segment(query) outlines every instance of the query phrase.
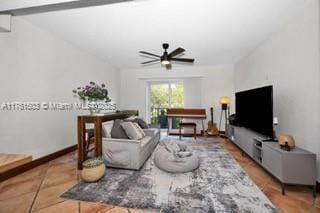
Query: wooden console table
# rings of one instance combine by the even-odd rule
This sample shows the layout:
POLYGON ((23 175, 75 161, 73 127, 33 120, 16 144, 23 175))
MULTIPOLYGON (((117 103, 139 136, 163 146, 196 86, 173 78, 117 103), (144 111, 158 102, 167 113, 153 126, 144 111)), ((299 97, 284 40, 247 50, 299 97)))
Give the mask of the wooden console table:
POLYGON ((86 132, 86 124, 89 123, 94 124, 94 154, 96 157, 102 155, 102 123, 108 121, 110 121, 116 119, 123 119, 127 118, 131 116, 138 115, 138 111, 136 110, 130 110, 126 111, 117 111, 117 112, 98 115, 81 115, 77 117, 78 151, 78 169, 82 169, 82 162, 86 160, 86 149, 85 151, 86 140, 85 136, 86 132))

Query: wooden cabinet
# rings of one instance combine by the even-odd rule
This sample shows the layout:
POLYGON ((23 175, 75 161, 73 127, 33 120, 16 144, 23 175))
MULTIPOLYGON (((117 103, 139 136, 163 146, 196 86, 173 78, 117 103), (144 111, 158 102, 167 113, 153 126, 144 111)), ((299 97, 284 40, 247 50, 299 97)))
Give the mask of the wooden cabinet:
MULTIPOLYGON (((264 142, 266 143, 262 143, 262 150, 261 161, 262 165, 278 179, 281 179, 282 175, 282 157, 280 153, 279 155, 279 152, 274 150, 268 146, 267 145, 268 142, 264 142)), ((268 143, 272 143, 274 142, 270 142, 268 143)))
POLYGON ((315 185, 316 179, 316 154, 310 152, 305 150, 298 147, 290 151, 283 150, 279 147, 278 143, 274 143, 270 142, 269 143, 265 142, 263 145, 263 156, 262 165, 269 170, 273 174, 282 182, 286 184, 315 185))
POLYGON ((254 152, 255 137, 257 137, 257 134, 255 134, 251 131, 247 129, 240 127, 233 127, 234 129, 234 143, 236 143, 242 150, 248 154, 248 155, 253 156, 254 152))
POLYGON ((229 125, 227 127, 227 137, 239 147, 260 165, 275 177, 282 183, 282 193, 285 194, 285 184, 291 184, 308 185, 314 187, 314 197, 316 194, 316 154, 297 147, 290 151, 282 150, 277 142, 270 142, 265 141, 263 136, 246 128, 229 125))

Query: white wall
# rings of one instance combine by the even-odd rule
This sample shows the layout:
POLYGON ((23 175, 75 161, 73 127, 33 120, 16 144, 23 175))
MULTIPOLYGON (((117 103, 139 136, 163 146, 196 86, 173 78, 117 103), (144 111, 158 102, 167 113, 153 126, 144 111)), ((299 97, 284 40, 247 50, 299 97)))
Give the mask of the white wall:
MULTIPOLYGON (((200 96, 200 106, 207 109, 208 120, 210 120, 210 113, 209 108, 213 106, 215 111, 214 116, 215 122, 218 122, 221 107, 218 101, 220 96, 227 96, 234 97, 233 81, 234 77, 233 72, 233 65, 209 66, 188 66, 175 68, 173 64, 172 70, 167 70, 159 66, 159 68, 121 70, 120 77, 120 109, 138 109, 141 116, 146 117, 147 87, 149 81, 158 81, 172 79, 184 80, 185 86, 186 98, 189 100, 185 102, 185 107, 195 107, 199 104, 193 104, 190 99, 193 89, 196 90, 198 86, 198 97, 194 93, 192 99, 197 103, 200 96)), ((234 100, 230 110, 234 111, 234 100)))
MULTIPOLYGON (((119 73, 105 62, 59 39, 53 37, 46 32, 34 26, 20 18, 12 17, 12 33, 0 33, 0 71, 1 75, 0 82, 0 102, 9 101, 44 101, 73 102, 78 101, 73 96, 71 91, 78 86, 82 86, 92 80, 101 83, 106 83, 109 90, 111 99, 116 102, 118 98, 118 89, 119 73)), ((74 111, 67 112, 55 111, 38 111, 34 112, 16 111, 0 111, 0 152, 9 153, 23 153, 30 154, 37 158, 75 144, 76 144, 76 115, 82 112, 74 111)))
MULTIPOLYGON (((274 115, 279 118, 279 130, 287 132, 295 136, 297 146, 304 148, 319 155, 320 149, 319 141, 320 137, 320 98, 319 93, 320 89, 319 40, 320 40, 319 31, 319 5, 318 1, 314 0, 301 14, 285 26, 285 27, 262 44, 249 55, 235 64, 235 87, 236 91, 272 84, 274 87, 274 115)), ((318 178, 320 181, 320 162, 318 159, 318 178)))

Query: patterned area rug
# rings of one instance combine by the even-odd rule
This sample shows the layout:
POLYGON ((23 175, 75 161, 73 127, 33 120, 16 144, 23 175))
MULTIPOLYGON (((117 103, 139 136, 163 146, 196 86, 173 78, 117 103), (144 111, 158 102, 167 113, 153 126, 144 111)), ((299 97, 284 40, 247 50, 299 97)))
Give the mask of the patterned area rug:
MULTIPOLYGON (((63 198, 103 203, 122 207, 152 210, 164 212, 190 212, 194 213, 201 212, 277 212, 273 205, 246 174, 239 165, 215 139, 211 138, 207 139, 203 138, 196 141, 190 140, 185 140, 184 143, 198 154, 200 161, 200 167, 192 172, 177 174, 167 173, 157 168, 153 161, 153 156, 150 157, 140 171, 108 168, 104 177, 98 183, 88 183, 80 182, 62 195, 63 198)), ((169 146, 175 146, 176 139, 165 138, 164 141, 168 142, 169 146)))

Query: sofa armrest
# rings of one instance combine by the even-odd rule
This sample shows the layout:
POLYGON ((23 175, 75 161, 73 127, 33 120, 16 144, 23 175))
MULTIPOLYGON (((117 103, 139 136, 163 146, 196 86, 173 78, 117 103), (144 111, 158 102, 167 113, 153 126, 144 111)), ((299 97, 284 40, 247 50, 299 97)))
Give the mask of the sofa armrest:
POLYGON ((144 133, 145 131, 146 136, 154 137, 154 130, 150 129, 143 129, 144 133))
POLYGON ((148 136, 153 137, 161 130, 156 128, 151 128, 149 129, 144 129, 144 131, 147 137, 148 136))

